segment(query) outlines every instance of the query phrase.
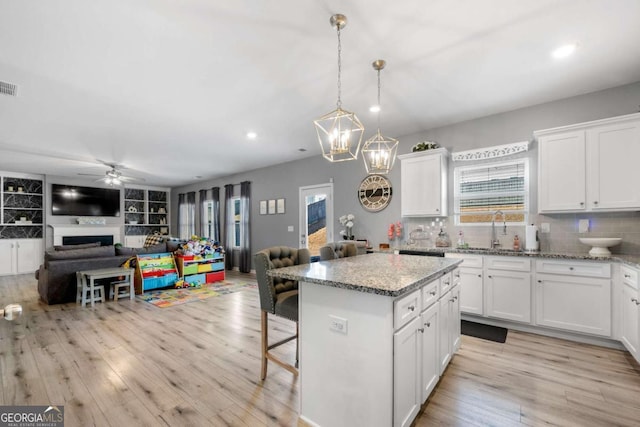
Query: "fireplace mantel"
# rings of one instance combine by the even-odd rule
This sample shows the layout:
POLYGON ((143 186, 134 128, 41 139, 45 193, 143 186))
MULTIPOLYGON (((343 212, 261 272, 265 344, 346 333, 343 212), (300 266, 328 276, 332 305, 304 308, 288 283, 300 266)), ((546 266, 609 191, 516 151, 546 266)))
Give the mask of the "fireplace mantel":
POLYGON ((53 245, 62 245, 62 236, 81 236, 104 235, 112 235, 113 237, 114 243, 122 243, 121 235, 122 233, 122 226, 114 225, 98 225, 90 224, 86 225, 66 224, 48 224, 53 230, 53 245))

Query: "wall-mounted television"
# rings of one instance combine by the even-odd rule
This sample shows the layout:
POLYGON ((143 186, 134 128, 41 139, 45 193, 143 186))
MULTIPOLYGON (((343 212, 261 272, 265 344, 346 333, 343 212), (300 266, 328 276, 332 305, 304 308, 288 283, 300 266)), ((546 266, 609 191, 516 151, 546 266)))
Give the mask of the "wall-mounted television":
POLYGON ((87 187, 58 184, 52 184, 51 194, 52 208, 52 215, 85 216, 95 216, 116 217, 120 217, 120 189, 114 189, 87 187))

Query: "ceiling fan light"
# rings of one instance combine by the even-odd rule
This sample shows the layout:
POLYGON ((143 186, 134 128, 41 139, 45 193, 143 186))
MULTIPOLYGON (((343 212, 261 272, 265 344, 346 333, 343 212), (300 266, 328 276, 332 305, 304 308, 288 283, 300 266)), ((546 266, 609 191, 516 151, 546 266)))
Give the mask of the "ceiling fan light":
POLYGON ((112 180, 112 184, 115 185, 121 185, 121 183, 122 183, 120 179, 116 178, 115 178, 113 179, 112 180))

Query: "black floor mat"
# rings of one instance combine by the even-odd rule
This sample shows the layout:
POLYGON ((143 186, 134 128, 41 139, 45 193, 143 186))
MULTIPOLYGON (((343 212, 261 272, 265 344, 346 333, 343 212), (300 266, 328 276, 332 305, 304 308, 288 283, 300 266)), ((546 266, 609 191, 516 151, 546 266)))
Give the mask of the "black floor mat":
POLYGON ((461 334, 501 343, 505 343, 508 330, 505 328, 488 325, 462 320, 461 323, 461 334))

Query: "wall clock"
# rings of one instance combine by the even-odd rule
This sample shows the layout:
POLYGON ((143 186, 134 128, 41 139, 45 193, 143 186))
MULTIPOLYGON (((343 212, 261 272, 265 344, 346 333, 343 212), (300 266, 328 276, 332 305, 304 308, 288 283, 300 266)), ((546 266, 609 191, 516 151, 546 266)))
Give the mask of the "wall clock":
POLYGON ((392 194, 392 187, 390 181, 385 176, 374 174, 367 176, 360 184, 358 192, 358 197, 361 204, 367 211, 376 212, 383 210, 390 202, 392 194))

